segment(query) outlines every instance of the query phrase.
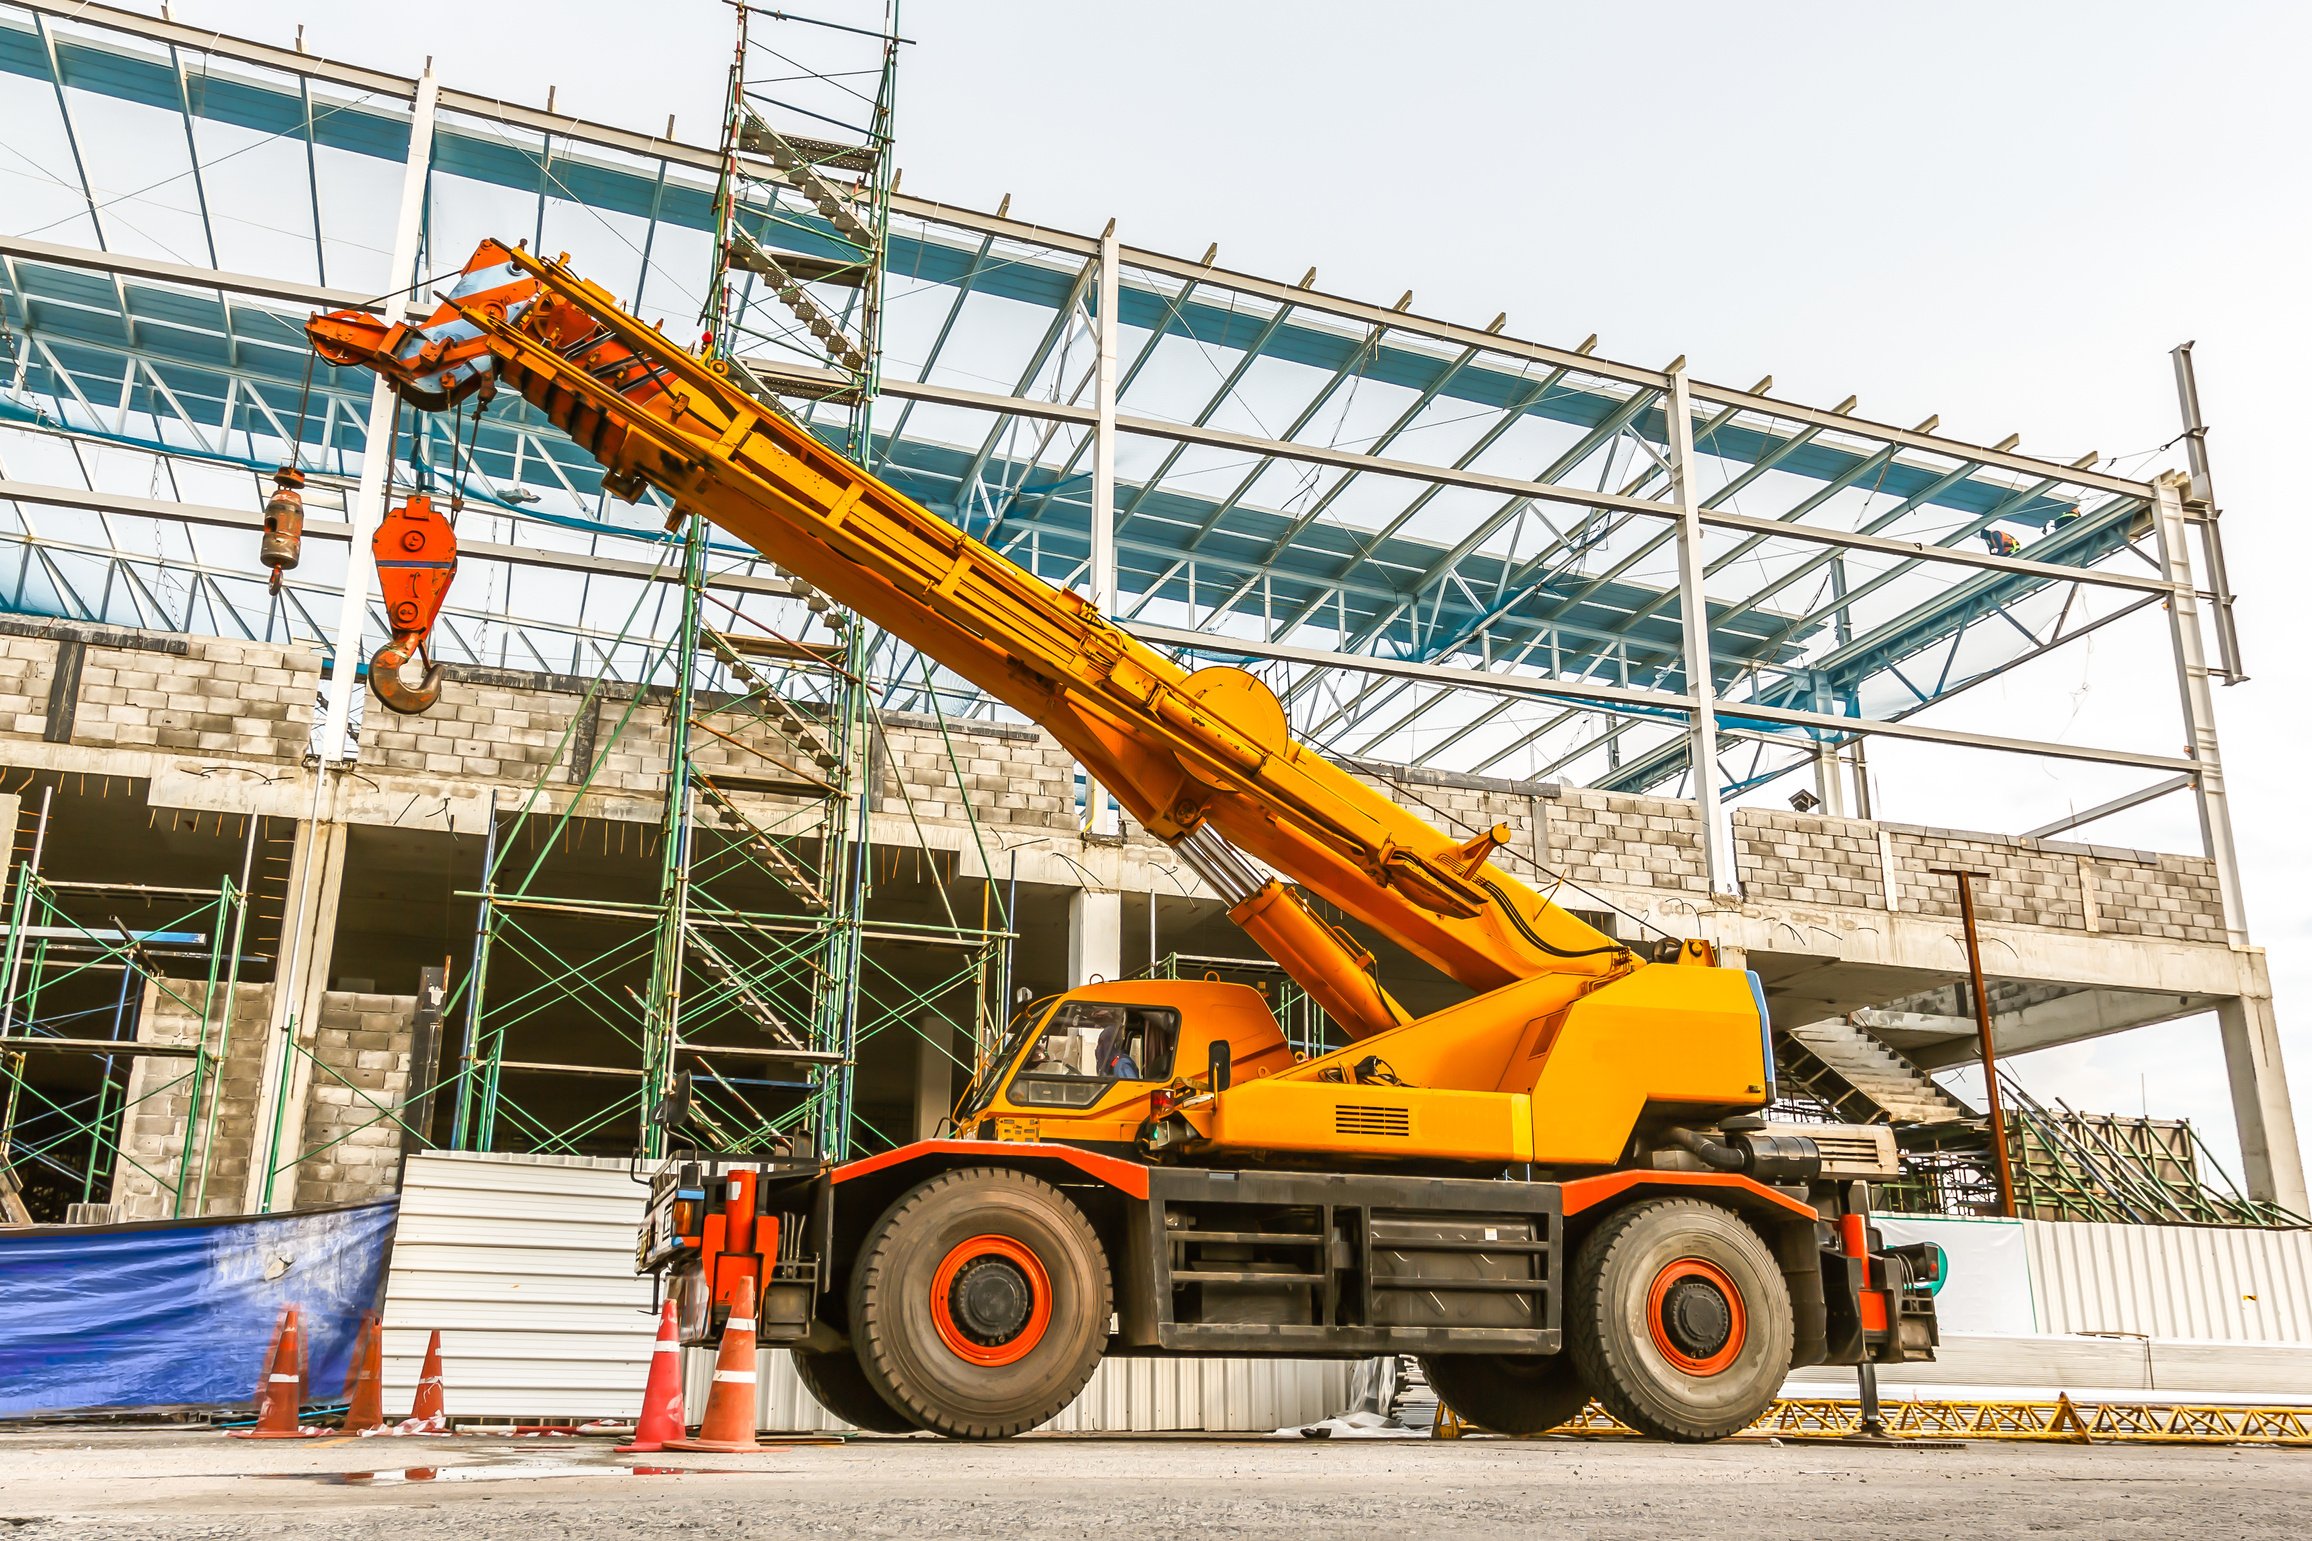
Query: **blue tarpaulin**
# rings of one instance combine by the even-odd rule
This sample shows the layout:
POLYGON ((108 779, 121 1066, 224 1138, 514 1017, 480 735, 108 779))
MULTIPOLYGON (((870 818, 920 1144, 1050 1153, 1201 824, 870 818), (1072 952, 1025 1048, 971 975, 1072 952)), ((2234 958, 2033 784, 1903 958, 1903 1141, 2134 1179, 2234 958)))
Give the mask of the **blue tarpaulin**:
POLYGON ((379 1307, 398 1201, 390 1199, 270 1215, 0 1231, 0 1417, 110 1409, 251 1405, 263 1363, 284 1306, 297 1305, 306 1342, 310 1396, 325 1401, 340 1392, 362 1315, 379 1307))

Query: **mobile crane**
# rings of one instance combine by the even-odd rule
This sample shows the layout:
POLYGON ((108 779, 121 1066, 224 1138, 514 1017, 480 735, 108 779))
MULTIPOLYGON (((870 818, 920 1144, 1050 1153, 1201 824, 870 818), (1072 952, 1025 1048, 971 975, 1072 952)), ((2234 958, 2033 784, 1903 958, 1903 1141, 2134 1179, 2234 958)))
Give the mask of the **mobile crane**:
MULTIPOLYGON (((1760 983, 1695 938, 1642 949, 1595 929, 1492 863, 1506 827, 1456 841, 1291 738, 1280 702, 1253 674, 1223 665, 1190 671, 886 485, 773 405, 741 360, 687 351, 556 259, 486 241, 422 323, 341 310, 309 321, 309 342, 331 364, 371 368, 421 411, 512 388, 600 461, 614 496, 659 488, 680 518, 698 514, 1039 723, 1152 835, 1170 845, 1353 1041, 1329 1054, 1296 1056, 1258 991, 1215 981, 1095 982, 1029 1008, 957 1109, 955 1134, 836 1164, 813 1156, 676 1155, 655 1174, 636 1259, 673 1289, 686 1343, 706 1344, 752 1303, 760 1342, 788 1347, 805 1385, 836 1415, 869 1430, 999 1438, 1038 1426, 1074 1399, 1104 1354, 1418 1355, 1443 1399, 1476 1425, 1535 1434, 1572 1419, 1592 1397, 1635 1430, 1672 1440, 1716 1440, 1754 1421, 1794 1365, 1931 1358, 1942 1256, 1932 1246, 1885 1247, 1867 1221, 1868 1181, 1894 1175, 1892 1138, 1882 1127, 1766 1125, 1774 1068, 1760 983), (1309 903, 1311 894, 1399 944, 1472 992, 1453 1006, 1415 1016, 1382 987, 1371 954, 1309 903)), ((395 660, 423 647, 423 627, 396 620, 395 660)))

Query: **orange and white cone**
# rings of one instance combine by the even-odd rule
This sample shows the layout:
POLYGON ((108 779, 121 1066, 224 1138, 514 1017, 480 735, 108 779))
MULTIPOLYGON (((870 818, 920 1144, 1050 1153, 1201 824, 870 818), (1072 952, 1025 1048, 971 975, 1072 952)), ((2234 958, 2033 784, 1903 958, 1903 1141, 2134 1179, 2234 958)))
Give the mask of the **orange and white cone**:
POLYGON ((681 1439, 684 1433, 684 1403, 680 1369, 680 1345, 677 1337, 675 1304, 671 1298, 664 1303, 658 1334, 653 1350, 642 1409, 632 1441, 615 1447, 620 1453, 648 1453, 665 1449, 668 1441, 681 1439))
POLYGON ((757 1397, 756 1294, 751 1282, 742 1285, 720 1343, 712 1387, 697 1437, 665 1441, 663 1449, 691 1452, 751 1452, 765 1449, 755 1438, 757 1426, 757 1397))
POLYGON ((412 1414, 397 1426, 395 1432, 402 1434, 445 1434, 449 1432, 444 1403, 440 1330, 431 1333, 413 1398, 412 1414))
POLYGON ((304 1351, 298 1309, 293 1305, 285 1308, 263 1370, 257 1396, 258 1415, 254 1428, 228 1431, 230 1437, 257 1439, 310 1438, 321 1430, 304 1428, 298 1423, 304 1388, 304 1351))
POLYGON ((342 1427, 346 1433, 370 1433, 384 1427, 382 1395, 382 1331, 377 1315, 366 1314, 349 1364, 346 1391, 348 1406, 342 1427))

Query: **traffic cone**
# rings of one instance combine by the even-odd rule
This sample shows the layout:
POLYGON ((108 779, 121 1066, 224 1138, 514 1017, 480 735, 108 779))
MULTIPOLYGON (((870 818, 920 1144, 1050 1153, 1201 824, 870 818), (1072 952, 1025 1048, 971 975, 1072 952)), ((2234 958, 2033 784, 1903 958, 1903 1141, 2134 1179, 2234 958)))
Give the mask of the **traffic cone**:
POLYGON ((720 1343, 712 1387, 697 1437, 664 1441, 663 1449, 690 1452, 751 1452, 765 1449, 755 1438, 757 1426, 757 1356, 754 1288, 751 1282, 742 1284, 720 1343))
POLYGON ((421 1368, 421 1375, 415 1390, 411 1415, 398 1426, 397 1432, 408 1434, 445 1434, 449 1432, 444 1405, 440 1331, 436 1328, 431 1334, 421 1368))
POLYGON ((228 1431, 230 1437, 258 1439, 308 1438, 321 1432, 299 1427, 299 1412, 304 1390, 304 1350, 298 1311, 293 1304, 285 1308, 263 1370, 257 1396, 258 1416, 254 1428, 228 1431))
POLYGON ((620 1453, 643 1453, 661 1451, 669 1440, 680 1440, 684 1432, 684 1403, 680 1369, 680 1345, 677 1338, 675 1304, 671 1298, 665 1302, 646 1384, 643 1405, 633 1440, 615 1447, 620 1453))
POLYGON ((349 1366, 346 1388, 348 1407, 342 1427, 346 1433, 368 1433, 383 1427, 381 1326, 374 1312, 365 1315, 349 1366))

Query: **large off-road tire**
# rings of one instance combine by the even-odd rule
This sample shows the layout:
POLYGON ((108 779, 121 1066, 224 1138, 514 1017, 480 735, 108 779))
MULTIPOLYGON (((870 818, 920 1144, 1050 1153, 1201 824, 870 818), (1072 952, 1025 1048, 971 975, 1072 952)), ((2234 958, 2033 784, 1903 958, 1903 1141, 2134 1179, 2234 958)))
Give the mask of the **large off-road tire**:
POLYGON ((1609 1216, 1586 1238, 1576 1255, 1564 1309, 1565 1337, 1581 1378, 1609 1413, 1641 1434, 1697 1443, 1727 1437, 1752 1423, 1774 1400, 1791 1367, 1793 1325, 1788 1287, 1765 1240, 1734 1212, 1702 1201, 1642 1200, 1609 1216))
POLYGON ((1080 1210, 1053 1186, 1016 1170, 981 1166, 942 1173, 899 1197, 869 1231, 853 1272, 850 1314, 854 1346, 867 1383, 894 1409, 932 1432, 956 1438, 1001 1438, 1039 1426, 1067 1406, 1086 1384, 1105 1346, 1112 1309, 1110 1269, 1099 1239, 1080 1210))
POLYGON ((893 1407, 867 1382, 855 1354, 847 1349, 819 1352, 791 1349, 792 1362, 805 1390, 829 1413, 866 1433, 903 1434, 916 1432, 919 1426, 893 1407))
POLYGON ((1519 1355, 1479 1354, 1424 1356, 1420 1360, 1425 1377, 1442 1402, 1466 1422, 1503 1435, 1539 1435, 1575 1419, 1591 1398, 1569 1355, 1519 1355))

